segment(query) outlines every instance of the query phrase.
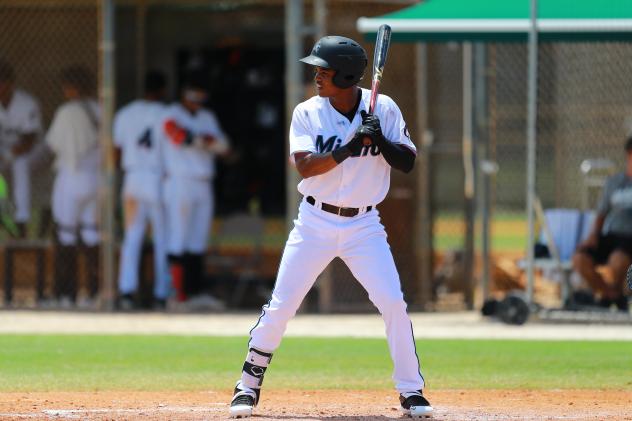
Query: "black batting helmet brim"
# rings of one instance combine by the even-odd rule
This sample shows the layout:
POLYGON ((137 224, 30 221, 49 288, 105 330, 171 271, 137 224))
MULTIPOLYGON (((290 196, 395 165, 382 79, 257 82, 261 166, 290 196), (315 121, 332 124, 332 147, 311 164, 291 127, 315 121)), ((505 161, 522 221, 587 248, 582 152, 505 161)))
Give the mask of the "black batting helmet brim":
POLYGON ((330 66, 328 62, 321 58, 316 56, 311 55, 298 60, 300 61, 307 64, 320 67, 326 68, 330 68, 330 66))

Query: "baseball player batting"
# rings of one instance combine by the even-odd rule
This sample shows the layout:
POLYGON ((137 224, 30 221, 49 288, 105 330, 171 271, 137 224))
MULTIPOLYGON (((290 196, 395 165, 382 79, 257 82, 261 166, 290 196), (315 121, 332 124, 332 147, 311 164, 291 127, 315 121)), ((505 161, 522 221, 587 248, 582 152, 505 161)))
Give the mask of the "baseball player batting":
POLYGON ((310 55, 300 60, 314 67, 314 80, 318 95, 298 105, 294 110, 289 134, 290 158, 303 179, 297 187, 304 197, 299 207, 299 213, 285 246, 272 296, 250 334, 249 347, 241 376, 236 385, 230 408, 231 418, 249 417, 259 400, 264 374, 281 339, 289 319, 293 317, 317 277, 335 257, 340 257, 365 289, 384 319, 389 348, 394 365, 393 377, 403 413, 415 417, 432 417, 433 409, 422 393, 425 385, 416 351, 411 321, 408 317, 398 274, 376 206, 384 199, 389 189, 391 167, 408 174, 413 168, 416 152, 399 108, 392 99, 384 95, 378 96, 374 115, 369 114, 370 91, 357 86, 364 74, 368 59, 363 48, 351 39, 338 36, 327 36, 317 41, 310 55))

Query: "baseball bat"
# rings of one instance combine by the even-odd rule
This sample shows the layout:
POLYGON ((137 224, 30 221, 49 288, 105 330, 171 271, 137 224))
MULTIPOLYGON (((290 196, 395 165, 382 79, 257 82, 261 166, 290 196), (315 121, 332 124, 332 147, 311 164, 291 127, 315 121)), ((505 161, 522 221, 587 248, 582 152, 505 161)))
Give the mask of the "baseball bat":
POLYGON ((391 26, 384 24, 379 27, 377 34, 376 41, 373 64, 373 69, 371 93, 369 108, 369 113, 374 114, 375 107, 383 72, 387 57, 388 50, 390 45, 391 33, 391 26))

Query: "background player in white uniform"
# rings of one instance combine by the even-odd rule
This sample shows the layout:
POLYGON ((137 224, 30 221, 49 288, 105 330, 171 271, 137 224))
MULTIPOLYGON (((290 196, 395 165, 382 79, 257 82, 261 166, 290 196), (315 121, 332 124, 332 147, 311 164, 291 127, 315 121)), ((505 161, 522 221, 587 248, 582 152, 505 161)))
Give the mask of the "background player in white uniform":
POLYGON ((26 236, 26 224, 30 217, 31 205, 30 160, 33 147, 41 134, 42 126, 40 109, 38 103, 31 95, 20 89, 15 89, 15 74, 13 68, 6 62, 0 60, 0 152, 4 166, 10 166, 12 174, 12 189, 15 212, 14 217, 21 237, 26 236))
POLYGON ((166 93, 166 78, 162 73, 151 72, 146 75, 145 84, 145 96, 123 107, 116 115, 114 121, 114 143, 122 151, 122 166, 125 172, 122 196, 125 218, 125 234, 120 259, 119 290, 120 296, 119 305, 123 310, 135 307, 135 295, 138 287, 139 264, 146 224, 150 221, 154 248, 154 306, 163 309, 169 292, 165 234, 166 236, 162 195, 162 187, 164 172, 162 157, 162 144, 152 137, 152 129, 161 119, 166 107, 162 102, 166 93))
POLYGON ((64 96, 67 101, 58 108, 46 136, 46 143, 56 155, 55 165, 56 173, 52 195, 52 212, 56 227, 55 282, 55 296, 64 302, 68 299, 74 303, 77 295, 77 249, 80 237, 87 260, 89 301, 93 302, 98 292, 98 252, 99 234, 97 220, 97 207, 100 161, 100 150, 98 140, 99 109, 97 103, 92 96, 95 84, 92 74, 86 69, 80 66, 73 66, 64 70, 61 75, 61 83, 64 96))
MULTIPOLYGON (((202 107, 208 97, 204 79, 200 74, 187 79, 179 102, 168 107, 160 122, 155 128, 155 138, 164 148, 166 179, 164 194, 167 218, 167 248, 173 285, 176 291, 177 301, 186 301, 188 297, 201 293, 203 275, 203 257, 207 250, 208 238, 213 212, 212 180, 215 174, 215 156, 226 154, 229 149, 229 143, 213 112, 202 107)), ((210 306, 217 304, 210 295, 205 294, 210 306)))
POLYGON ((364 73, 367 62, 365 51, 354 40, 331 35, 318 41, 309 56, 300 60, 315 67, 315 82, 318 95, 298 105, 294 110, 289 136, 291 157, 303 179, 297 189, 304 195, 295 224, 286 244, 271 299, 263 308, 261 317, 250 333, 249 347, 241 378, 237 383, 230 410, 231 417, 248 417, 257 403, 264 374, 274 351, 279 345, 288 320, 294 316, 300 304, 318 276, 335 257, 340 257, 365 289, 384 318, 388 343, 394 366, 393 377, 404 413, 416 416, 431 416, 432 408, 422 394, 424 383, 417 357, 411 323, 407 313, 398 275, 376 206, 384 199, 389 189, 391 167, 407 172, 413 169, 416 150, 410 138, 399 108, 388 96, 380 95, 377 101, 375 116, 367 115, 371 92, 357 86, 364 73))

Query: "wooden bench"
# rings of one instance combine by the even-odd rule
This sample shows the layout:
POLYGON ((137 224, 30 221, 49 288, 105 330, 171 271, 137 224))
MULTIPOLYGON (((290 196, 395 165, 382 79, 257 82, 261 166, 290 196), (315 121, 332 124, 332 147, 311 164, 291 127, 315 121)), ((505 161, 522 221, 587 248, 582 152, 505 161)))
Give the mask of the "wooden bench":
POLYGON ((52 241, 45 239, 11 239, 0 245, 4 250, 4 301, 6 305, 11 304, 13 297, 14 281, 15 277, 14 264, 14 259, 17 253, 34 253, 36 261, 36 298, 38 301, 44 299, 45 271, 46 264, 45 257, 47 251, 52 245, 52 241))

